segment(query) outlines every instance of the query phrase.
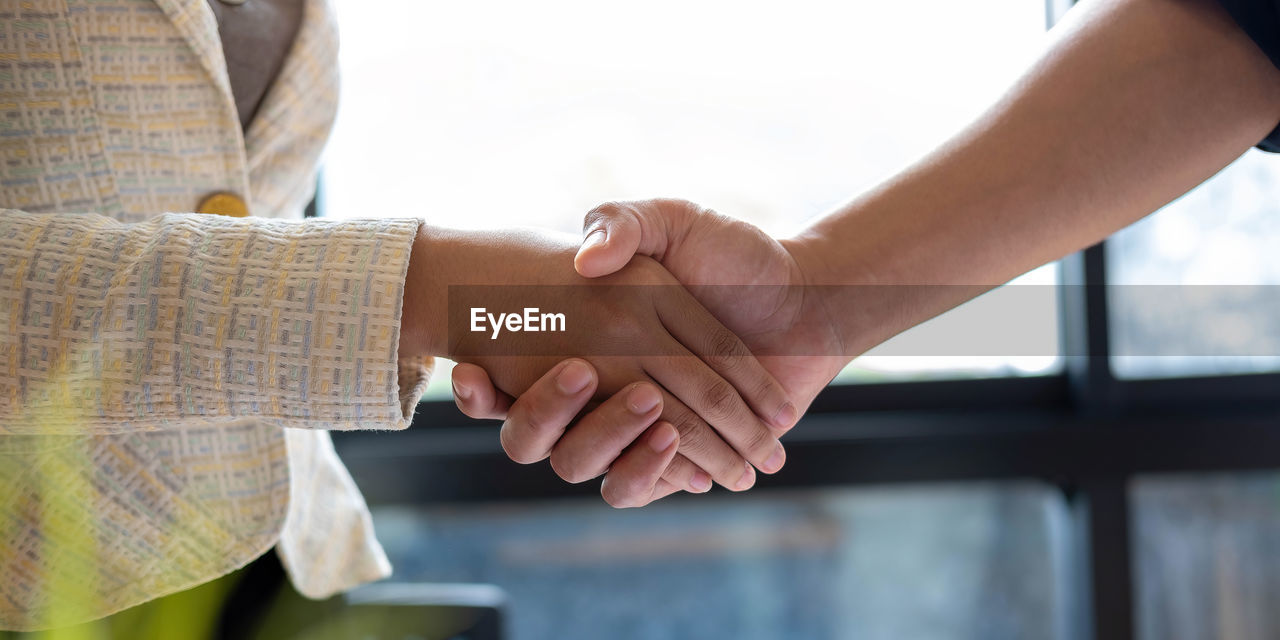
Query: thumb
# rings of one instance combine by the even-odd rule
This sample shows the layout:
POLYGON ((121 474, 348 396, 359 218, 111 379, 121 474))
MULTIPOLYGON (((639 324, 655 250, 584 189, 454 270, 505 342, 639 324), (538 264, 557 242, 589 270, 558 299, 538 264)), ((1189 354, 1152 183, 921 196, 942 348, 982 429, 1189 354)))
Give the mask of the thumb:
POLYGON ((451 374, 455 403, 464 414, 474 419, 505 419, 512 405, 513 399, 495 387, 486 371, 477 365, 466 363, 456 363, 451 374))
POLYGON ((599 277, 613 273, 625 266, 636 253, 643 235, 640 222, 633 206, 623 203, 608 203, 597 207, 587 214, 584 225, 584 240, 574 259, 575 268, 581 276, 590 278, 599 277))
POLYGON ((687 201, 655 199, 631 202, 611 202, 600 205, 587 214, 584 224, 584 240, 575 258, 575 268, 581 276, 592 278, 611 274, 622 268, 636 255, 646 255, 660 260, 671 243, 673 234, 678 235, 684 232, 685 221, 691 218, 686 214, 693 205, 687 201))

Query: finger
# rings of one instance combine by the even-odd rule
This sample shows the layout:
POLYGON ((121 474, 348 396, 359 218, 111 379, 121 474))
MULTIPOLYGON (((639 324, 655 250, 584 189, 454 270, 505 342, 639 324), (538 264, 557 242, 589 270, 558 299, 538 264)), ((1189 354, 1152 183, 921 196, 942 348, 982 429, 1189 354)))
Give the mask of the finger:
POLYGON ((664 479, 659 480, 652 496, 651 497, 651 502, 655 501, 682 490, 682 489, 668 482, 664 479))
MULTIPOLYGON (((682 446, 682 452, 723 484, 731 461, 722 455, 715 455, 713 462, 701 459, 696 454, 712 454, 719 449, 715 443, 734 452, 737 459, 745 459, 764 472, 775 473, 785 463, 785 452, 774 433, 748 406, 731 383, 722 378, 695 356, 648 357, 643 363, 646 372, 699 418, 696 422, 688 421, 687 426, 693 433, 681 430, 682 443, 690 437, 710 450, 700 451, 682 446)), ((663 414, 679 428, 683 424, 663 414)))
POLYGON ((661 256, 675 237, 680 237, 686 232, 689 209, 696 205, 682 200, 650 200, 633 202, 610 202, 598 206, 588 213, 584 221, 584 240, 575 258, 575 269, 584 277, 600 277, 617 271, 627 264, 634 255, 661 256))
POLYGON ((704 493, 710 490, 713 484, 713 477, 698 465, 689 460, 684 454, 678 452, 663 474, 663 480, 674 486, 674 490, 681 490, 693 493, 704 493))
POLYGON ((587 225, 584 229, 584 240, 574 259, 575 270, 585 277, 598 277, 615 272, 623 267, 636 253, 642 238, 639 220, 623 206, 610 203, 598 207, 588 214, 587 225))
MULTIPOLYGON (((662 411, 662 392, 651 382, 638 382, 617 393, 583 417, 553 445, 550 462, 557 475, 571 483, 579 483, 605 473, 626 448, 632 445, 639 435, 652 425, 662 411)), ((682 455, 677 455, 668 465, 663 475, 664 480, 676 490, 684 489, 694 493, 704 493, 712 487, 712 477, 682 455)))
POLYGON ((620 391, 583 417, 555 444, 550 457, 550 465, 560 477, 569 483, 578 483, 601 476, 630 445, 657 420, 662 408, 662 397, 658 388, 650 382, 636 382, 620 391))
MULTIPOLYGON (((764 367, 737 335, 722 324, 687 291, 677 288, 667 288, 671 295, 659 295, 655 300, 660 319, 671 335, 732 386, 747 403, 753 413, 764 420, 764 426, 773 428, 775 440, 792 427, 800 415, 782 386, 764 367)), ((770 473, 775 472, 780 466, 770 469, 760 468, 770 473)), ((755 464, 757 459, 748 456, 755 464)))
MULTIPOLYGON (((677 429, 680 439, 679 450, 695 468, 705 470, 715 482, 731 490, 740 491, 748 489, 754 484, 755 476, 750 464, 719 436, 715 430, 693 410, 664 388, 662 419, 668 421, 677 429)), ((684 489, 683 476, 690 470, 678 468, 668 470, 666 478, 684 489)))
POLYGON ((623 508, 643 506, 662 496, 658 494, 674 488, 670 483, 660 488, 662 472, 674 458, 678 447, 678 433, 673 426, 665 422, 657 422, 615 462, 601 485, 601 493, 606 502, 617 508, 623 508))
POLYGON ((452 371, 452 385, 455 402, 464 415, 477 419, 505 419, 513 401, 510 396, 497 390, 486 371, 479 366, 467 363, 457 363, 452 371))
POLYGON ((555 366, 514 401, 500 432, 500 438, 504 450, 513 461, 523 464, 533 463, 547 458, 556 442, 560 439, 568 426, 591 398, 597 385, 597 372, 588 362, 572 357, 555 366))

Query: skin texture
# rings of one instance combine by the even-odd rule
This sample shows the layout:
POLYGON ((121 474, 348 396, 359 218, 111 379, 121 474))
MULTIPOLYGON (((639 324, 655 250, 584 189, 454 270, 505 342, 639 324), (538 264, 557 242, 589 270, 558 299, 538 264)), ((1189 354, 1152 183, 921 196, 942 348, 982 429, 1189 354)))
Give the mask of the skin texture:
MULTIPOLYGON (((402 313, 401 354, 438 355, 479 365, 494 373, 493 383, 509 393, 523 393, 551 371, 543 387, 569 399, 584 402, 622 392, 626 398, 605 402, 587 423, 600 422, 599 436, 620 449, 629 446, 640 431, 610 432, 616 422, 608 417, 625 411, 640 418, 639 431, 661 418, 679 432, 678 455, 673 455, 651 493, 668 493, 677 489, 707 490, 712 479, 728 488, 741 491, 755 484, 755 468, 774 473, 786 459, 777 436, 792 423, 769 423, 758 416, 796 415, 784 391, 729 330, 722 326, 658 262, 640 256, 607 278, 589 281, 573 271, 574 240, 519 232, 487 233, 455 231, 422 227, 411 256, 402 313), (484 302, 496 309, 521 309, 520 301, 501 298, 520 295, 525 289, 516 285, 564 285, 558 294, 540 290, 535 299, 545 300, 583 331, 532 334, 532 341, 544 355, 495 351, 487 333, 470 332, 466 304, 459 302, 453 332, 448 329, 450 285, 503 285, 484 302), (557 366, 565 354, 584 354, 581 360, 557 366)), ((564 450, 552 451, 560 433, 546 434, 547 403, 533 402, 520 405, 521 424, 502 431, 503 447, 516 462, 533 463, 550 457, 554 468, 569 482, 582 482, 604 473, 614 458, 603 459, 594 449, 572 445, 583 436, 575 431, 564 450)), ((504 340, 523 339, 514 334, 504 340)))
MULTIPOLYGON (((700 299, 724 324, 738 333, 801 408, 850 359, 849 354, 824 358, 768 355, 773 345, 829 340, 835 354, 859 353, 1022 273, 1090 245, 1155 210, 1209 178, 1267 135, 1280 119, 1280 72, 1213 0, 1096 0, 1079 4, 1052 33, 1051 42, 1036 64, 983 116, 921 161, 791 238, 777 242, 744 224, 678 200, 606 205, 589 215, 576 268, 591 278, 611 273, 637 254, 651 256, 686 283, 735 283, 746 274, 765 274, 766 279, 811 285, 902 284, 970 285, 963 287, 913 288, 914 296, 892 302, 831 296, 790 301, 700 299)), ((463 366, 454 372, 455 384, 469 390, 457 403, 465 412, 495 417, 510 406, 509 425, 524 402, 562 402, 557 415, 569 417, 582 407, 562 398, 503 398, 488 386, 486 372, 463 366)))

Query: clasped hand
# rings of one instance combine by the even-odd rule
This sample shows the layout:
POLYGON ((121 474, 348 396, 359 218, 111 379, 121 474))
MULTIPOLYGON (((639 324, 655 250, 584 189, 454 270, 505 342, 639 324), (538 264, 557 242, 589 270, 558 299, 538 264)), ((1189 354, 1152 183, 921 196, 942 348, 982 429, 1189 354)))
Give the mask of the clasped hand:
MULTIPOLYGON (((637 506, 677 491, 705 492, 713 481, 734 491, 750 488, 755 482, 755 469, 771 473, 782 467, 786 456, 777 438, 792 426, 798 414, 786 391, 731 330, 724 326, 657 261, 640 255, 604 276, 590 280, 574 271, 576 247, 572 240, 525 233, 477 233, 427 229, 410 265, 421 274, 414 282, 432 284, 405 288, 405 330, 422 325, 415 317, 429 317, 421 351, 455 358, 464 372, 479 372, 483 385, 455 384, 455 395, 478 417, 510 416, 500 433, 504 449, 515 462, 530 463, 547 459, 565 481, 580 482, 606 474, 602 492, 614 506, 637 506), (460 320, 470 317, 461 300, 481 300, 488 309, 521 309, 541 295, 549 296, 539 306, 563 315, 574 330, 516 336, 468 331, 460 320), (450 300, 449 316, 425 310, 424 300, 450 300), (518 340, 538 346, 531 351, 503 347, 504 340, 518 340), (591 410, 569 430, 565 427, 583 407, 591 410), (520 403, 503 405, 497 399, 523 395, 520 403)), ((402 348, 411 348, 414 335, 402 336, 402 348)))
MULTIPOLYGON (((573 263, 577 277, 590 277, 592 283, 683 283, 689 292, 679 300, 630 300, 631 305, 652 306, 656 314, 647 325, 638 315, 625 335, 631 339, 678 341, 703 358, 650 357, 635 363, 584 357, 559 363, 538 381, 525 384, 541 366, 474 360, 454 367, 455 400, 467 416, 505 420, 502 430, 504 448, 512 459, 525 464, 550 457, 553 468, 565 481, 578 482, 606 473, 601 492, 612 506, 641 506, 678 490, 700 492, 709 487, 694 466, 709 470, 717 482, 735 491, 751 487, 755 478, 749 465, 739 475, 727 444, 764 472, 774 473, 783 463, 781 446, 771 451, 772 439, 791 427, 816 395, 849 360, 821 302, 805 296, 805 248, 802 242, 779 242, 748 224, 676 199, 602 205, 588 215, 582 247, 548 264, 549 270, 573 263), (640 397, 655 398, 661 393, 662 420, 635 409, 640 397), (662 448, 673 438, 666 421, 678 428, 681 455, 673 456, 662 448), (612 395, 599 404, 588 401, 612 395), (772 435, 766 442, 763 427, 772 435)), ((584 307, 609 308, 608 300, 583 301, 584 307)))

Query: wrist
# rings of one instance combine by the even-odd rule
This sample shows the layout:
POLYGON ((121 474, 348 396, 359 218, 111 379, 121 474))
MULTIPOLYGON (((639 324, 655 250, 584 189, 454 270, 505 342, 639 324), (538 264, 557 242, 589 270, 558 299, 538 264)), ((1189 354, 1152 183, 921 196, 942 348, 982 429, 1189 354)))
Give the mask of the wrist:
POLYGON ((971 284, 975 268, 957 243, 940 231, 942 224, 928 224, 940 210, 912 206, 913 202, 903 201, 898 190, 873 193, 814 224, 790 241, 788 246, 805 276, 807 286, 829 317, 842 345, 842 354, 857 356, 900 333, 987 290, 991 285, 971 284))
POLYGON ((790 255, 799 274, 799 283, 803 292, 804 316, 816 319, 827 327, 836 345, 832 354, 850 360, 878 343, 876 336, 885 334, 890 318, 884 313, 885 307, 874 302, 879 296, 871 295, 879 290, 880 274, 852 250, 845 248, 827 231, 810 227, 794 237, 779 241, 790 255))
POLYGON ((447 356, 449 351, 447 315, 449 283, 456 281, 458 268, 468 263, 463 240, 465 233, 431 226, 422 223, 414 240, 404 285, 399 348, 400 359, 430 356, 447 356))

